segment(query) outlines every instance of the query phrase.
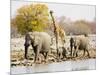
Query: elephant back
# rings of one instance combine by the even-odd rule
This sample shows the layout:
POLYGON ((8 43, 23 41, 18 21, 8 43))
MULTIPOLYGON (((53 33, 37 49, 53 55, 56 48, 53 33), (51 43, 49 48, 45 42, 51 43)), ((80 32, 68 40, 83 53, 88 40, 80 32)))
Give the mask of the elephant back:
POLYGON ((50 35, 48 33, 44 32, 40 32, 39 35, 41 38, 40 38, 42 42, 42 48, 43 50, 47 50, 50 49, 51 39, 50 35))
POLYGON ((46 50, 50 49, 51 39, 51 37, 48 33, 44 32, 40 32, 34 31, 36 32, 30 32, 29 34, 32 40, 33 38, 34 40, 34 36, 36 36, 40 38, 40 40, 39 44, 42 45, 42 50, 46 50))

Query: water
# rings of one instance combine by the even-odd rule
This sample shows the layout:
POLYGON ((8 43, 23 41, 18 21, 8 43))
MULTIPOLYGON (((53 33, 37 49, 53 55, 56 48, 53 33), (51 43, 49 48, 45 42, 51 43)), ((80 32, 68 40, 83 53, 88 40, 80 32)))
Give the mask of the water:
POLYGON ((96 65, 94 64, 96 64, 96 60, 94 59, 88 59, 86 60, 71 61, 66 61, 54 63, 48 64, 34 64, 34 65, 30 67, 30 66, 16 67, 11 67, 11 74, 17 74, 30 73, 34 73, 49 72, 56 72, 61 71, 59 72, 64 71, 70 71, 85 70, 91 70, 96 69, 96 65))

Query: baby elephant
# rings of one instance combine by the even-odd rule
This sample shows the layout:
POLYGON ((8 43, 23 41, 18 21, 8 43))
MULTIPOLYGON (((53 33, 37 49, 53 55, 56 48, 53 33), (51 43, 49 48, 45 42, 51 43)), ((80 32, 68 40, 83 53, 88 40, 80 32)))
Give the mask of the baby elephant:
POLYGON ((78 50, 83 50, 84 52, 83 56, 85 56, 86 51, 87 52, 89 59, 90 57, 90 55, 88 49, 89 42, 88 37, 83 36, 81 37, 75 37, 74 40, 74 51, 73 56, 76 56, 77 58, 78 54, 78 50))
POLYGON ((26 35, 25 44, 25 58, 27 58, 27 52, 29 45, 32 45, 35 55, 34 63, 35 62, 37 61, 39 57, 38 57, 40 53, 42 53, 46 61, 47 61, 47 57, 50 49, 51 39, 50 35, 45 32, 31 32, 26 35), (28 38, 27 39, 27 37, 28 37, 28 38))

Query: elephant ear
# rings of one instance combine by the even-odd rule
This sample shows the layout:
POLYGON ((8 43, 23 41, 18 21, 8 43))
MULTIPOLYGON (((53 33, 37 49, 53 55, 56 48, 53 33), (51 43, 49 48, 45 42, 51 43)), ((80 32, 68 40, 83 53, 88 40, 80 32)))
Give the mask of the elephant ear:
POLYGON ((29 32, 30 38, 32 40, 34 40, 34 36, 33 32, 29 32))
POLYGON ((35 37, 39 42, 41 38, 38 36, 35 37))
POLYGON ((38 43, 39 44, 41 40, 42 39, 38 36, 34 36, 34 41, 38 43))

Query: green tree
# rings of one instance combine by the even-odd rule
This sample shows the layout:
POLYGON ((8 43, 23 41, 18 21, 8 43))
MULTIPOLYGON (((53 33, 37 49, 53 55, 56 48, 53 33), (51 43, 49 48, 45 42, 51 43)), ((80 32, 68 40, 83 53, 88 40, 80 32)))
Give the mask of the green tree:
POLYGON ((49 20, 48 18, 49 16, 48 11, 48 7, 44 4, 32 4, 30 5, 25 5, 20 8, 17 10, 17 14, 15 18, 13 19, 16 21, 14 21, 19 33, 24 34, 27 32, 32 31, 44 31, 44 29, 49 25, 47 24, 49 20))

